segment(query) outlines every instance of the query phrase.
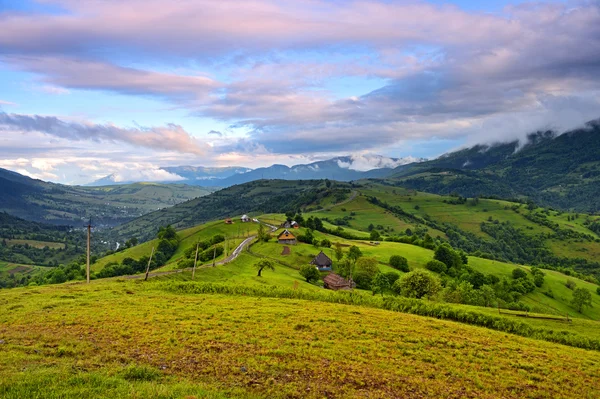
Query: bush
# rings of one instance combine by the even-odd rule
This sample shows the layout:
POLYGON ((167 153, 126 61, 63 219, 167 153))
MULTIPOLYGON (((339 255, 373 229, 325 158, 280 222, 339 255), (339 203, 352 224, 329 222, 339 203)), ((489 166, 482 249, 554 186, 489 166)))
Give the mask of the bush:
POLYGON ((535 276, 534 274, 534 283, 537 287, 541 287, 543 284, 544 280, 544 276, 540 274, 536 274, 535 276))
POLYGON ((438 277, 428 272, 421 270, 416 270, 405 274, 398 280, 396 282, 392 288, 395 292, 400 294, 406 297, 419 299, 425 297, 433 297, 441 290, 441 283, 438 277))
POLYGON ((463 264, 462 259, 459 253, 455 251, 449 244, 440 245, 435 251, 434 259, 444 263, 449 269, 453 267, 457 269, 461 268, 463 264))
POLYGON ((408 264, 408 262, 406 258, 399 255, 392 255, 389 260, 389 262, 390 266, 398 270, 405 272, 409 272, 410 270, 408 264))
POLYGON ((440 273, 444 273, 448 270, 446 264, 440 261, 434 259, 434 260, 429 261, 426 265, 427 269, 433 272, 440 273))
POLYGON ((391 287, 400 277, 400 276, 398 273, 392 272, 386 272, 384 274, 388 280, 391 287))
POLYGON ((600 287, 597 287, 596 292, 599 296, 600 294, 600 287))
POLYGON ((565 286, 566 284, 566 287, 572 290, 574 290, 576 286, 576 284, 575 282, 571 280, 567 280, 565 286))
POLYGON ((300 275, 305 278, 306 282, 316 281, 320 279, 320 274, 316 267, 312 265, 308 264, 303 266, 302 266, 299 271, 300 275))
POLYGON ((514 270, 513 268, 512 275, 513 279, 517 280, 515 279, 526 278, 527 276, 527 272, 520 268, 515 268, 514 270))
POLYGON ((379 273, 378 261, 374 258, 370 257, 368 258, 364 257, 359 259, 356 264, 356 272, 354 276, 354 281, 358 288, 367 289, 371 288, 372 281, 375 276, 379 273))

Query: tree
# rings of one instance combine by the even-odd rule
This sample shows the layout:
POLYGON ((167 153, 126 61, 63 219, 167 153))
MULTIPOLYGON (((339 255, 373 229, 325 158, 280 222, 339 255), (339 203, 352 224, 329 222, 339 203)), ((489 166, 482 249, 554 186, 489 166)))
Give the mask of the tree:
POLYGON ((363 256, 361 255, 363 255, 361 251, 357 246, 353 245, 354 246, 351 246, 347 255, 348 258, 355 264, 356 264, 357 260, 363 256))
POLYGON ((488 285, 483 285, 479 290, 480 293, 483 301, 484 306, 488 307, 492 306, 493 302, 494 301, 496 296, 495 293, 494 289, 488 285))
POLYGON ((444 273, 448 270, 446 264, 438 260, 433 259, 426 264, 426 268, 431 271, 433 272, 440 273, 444 273))
POLYGON ((410 271, 407 259, 406 258, 399 255, 392 255, 390 258, 389 262, 390 266, 396 269, 404 272, 408 272, 410 271))
POLYGON ((174 228, 170 225, 169 225, 165 227, 160 227, 158 232, 157 237, 162 240, 163 239, 168 240, 177 239, 178 237, 176 232, 174 228))
POLYGON ((379 241, 381 240, 381 236, 379 232, 376 230, 372 230, 370 234, 370 240, 373 241, 379 241))
POLYGON ((397 293, 407 297, 416 298, 431 297, 436 295, 441 290, 441 284, 439 278, 428 272, 421 270, 416 270, 405 274, 398 280, 394 283, 393 290, 397 293))
POLYGON ((370 232, 374 230, 375 226, 371 223, 368 227, 368 231, 370 231, 370 232))
POLYGON ((255 267, 258 271, 257 277, 262 277, 261 272, 265 269, 271 270, 273 271, 275 270, 274 265, 272 262, 266 259, 262 259, 255 264, 255 267))
POLYGON ((320 278, 320 274, 315 266, 308 264, 303 266, 302 266, 299 271, 300 275, 306 279, 306 282, 316 281, 320 278))
POLYGON ((439 246, 436 250, 434 255, 434 259, 444 263, 448 268, 453 268, 460 269, 462 265, 462 260, 460 254, 453 250, 451 246, 447 244, 444 244, 439 246))
POLYGON ((269 233, 265 228, 263 224, 259 224, 257 235, 257 237, 259 241, 268 242, 270 238, 270 234, 269 233))
POLYGON ((360 258, 357 262, 354 272, 350 275, 353 279, 357 287, 363 289, 370 289, 372 282, 373 278, 379 273, 378 262, 375 258, 360 258))
POLYGON ((340 243, 336 243, 334 252, 336 259, 338 262, 342 259, 344 255, 343 250, 340 243))
POLYGON ((514 270, 513 268, 512 275, 513 279, 527 278, 527 274, 523 269, 519 268, 515 268, 514 270))
POLYGON ((573 293, 573 297, 571 303, 577 310, 580 314, 584 307, 592 307, 592 296, 589 290, 582 288, 576 288, 573 293))
POLYGON ((596 291, 599 296, 600 294, 600 286, 599 288, 598 286, 596 291))
POLYGON ((322 239, 320 243, 321 246, 325 248, 330 248, 332 244, 330 240, 326 239, 322 239))
POLYGON ((575 282, 571 280, 567 280, 566 283, 566 287, 572 290, 574 290, 576 286, 576 283, 575 282))
POLYGON ((390 287, 390 282, 388 278, 385 274, 381 273, 377 273, 372 280, 371 285, 371 287, 373 295, 377 293, 381 293, 382 297, 383 295, 385 290, 389 289, 390 287))

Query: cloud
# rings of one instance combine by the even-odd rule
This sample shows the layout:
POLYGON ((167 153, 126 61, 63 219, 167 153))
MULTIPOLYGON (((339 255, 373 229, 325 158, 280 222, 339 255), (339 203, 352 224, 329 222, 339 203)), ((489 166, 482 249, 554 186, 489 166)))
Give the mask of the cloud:
POLYGON ((206 98, 210 92, 218 88, 220 84, 209 78, 201 75, 193 76, 159 72, 119 66, 109 63, 76 59, 65 57, 48 56, 42 57, 20 56, 8 56, 3 59, 5 63, 15 68, 42 75, 41 81, 47 83, 41 89, 53 94, 64 94, 69 92, 64 88, 112 91, 123 94, 138 95, 148 95, 161 97, 176 101, 195 101, 206 98))
POLYGON ((354 154, 350 156, 350 162, 343 162, 342 160, 338 160, 338 167, 343 168, 360 171, 366 171, 383 168, 394 168, 398 166, 416 162, 420 162, 424 160, 419 158, 411 157, 396 159, 368 153, 362 154, 354 154))
POLYGON ((3 105, 14 106, 18 104, 8 101, 0 100, 0 106, 3 105))
MULTIPOLYGON (((55 0, 66 12, 60 15, 6 12, 0 15, 2 62, 17 69, 32 72, 43 85, 70 90, 84 89, 157 97, 188 110, 189 114, 231 125, 232 135, 212 130, 214 158, 248 159, 320 154, 388 150, 408 141, 452 140, 470 143, 510 140, 541 128, 568 129, 600 116, 600 5, 591 1, 542 2, 519 4, 495 13, 468 12, 452 5, 435 5, 420 1, 356 1, 350 2, 306 0, 285 3, 277 0, 235 1, 182 1, 166 3, 156 0, 100 1, 55 0)), ((41 119, 34 124, 39 131, 76 142, 86 139, 126 143, 158 149, 200 154, 205 149, 178 125, 144 129, 125 129, 107 125, 79 124, 41 119)), ((13 117, 11 124, 29 126, 34 122, 13 117)), ((371 160, 357 160, 358 167, 369 167, 371 160)))
POLYGON ((64 121, 56 117, 46 116, 10 114, 0 112, 0 130, 9 131, 32 132, 39 132, 71 141, 116 142, 122 142, 138 146, 159 150, 163 150, 200 155, 206 153, 207 147, 191 136, 180 126, 175 124, 168 124, 162 127, 140 128, 121 128, 111 124, 78 123, 64 121))

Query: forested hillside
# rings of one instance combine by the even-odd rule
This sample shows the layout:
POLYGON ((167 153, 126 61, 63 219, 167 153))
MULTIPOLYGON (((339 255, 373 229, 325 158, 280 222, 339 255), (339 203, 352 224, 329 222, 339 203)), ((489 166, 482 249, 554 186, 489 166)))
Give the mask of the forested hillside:
POLYGON ((72 186, 50 183, 30 178, 4 169, 0 169, 0 211, 28 220, 58 225, 81 225, 83 221, 93 218, 96 225, 112 226, 126 222, 147 213, 170 206, 210 193, 213 189, 175 184, 140 183, 116 186, 90 187, 72 186))
POLYGON ((441 194, 455 193, 466 197, 485 196, 495 196, 505 199, 520 197, 526 197, 540 204, 560 209, 591 213, 600 211, 600 121, 589 122, 585 127, 557 136, 551 132, 542 132, 530 135, 526 143, 515 142, 488 146, 480 145, 445 155, 435 160, 398 168, 389 180, 399 186, 441 194))

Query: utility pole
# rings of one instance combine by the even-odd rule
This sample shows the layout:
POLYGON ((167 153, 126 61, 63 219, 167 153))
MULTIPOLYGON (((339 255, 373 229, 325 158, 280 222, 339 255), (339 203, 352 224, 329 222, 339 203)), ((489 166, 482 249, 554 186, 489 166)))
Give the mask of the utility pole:
POLYGON ((90 262, 91 242, 91 217, 90 220, 87 226, 87 251, 86 272, 86 278, 88 285, 90 282, 90 262))
POLYGON ((146 268, 145 280, 143 281, 147 281, 149 273, 150 265, 152 260, 154 249, 154 247, 152 247, 152 249, 149 261, 148 260, 147 270, 146 268))
POLYGON ((217 266, 216 265, 215 263, 216 255, 216 245, 214 246, 213 261, 213 267, 217 266))
POLYGON ((194 280, 196 267, 197 263, 198 251, 199 247, 199 243, 197 243, 197 247, 196 250, 194 263, 192 275, 192 280, 194 280))

